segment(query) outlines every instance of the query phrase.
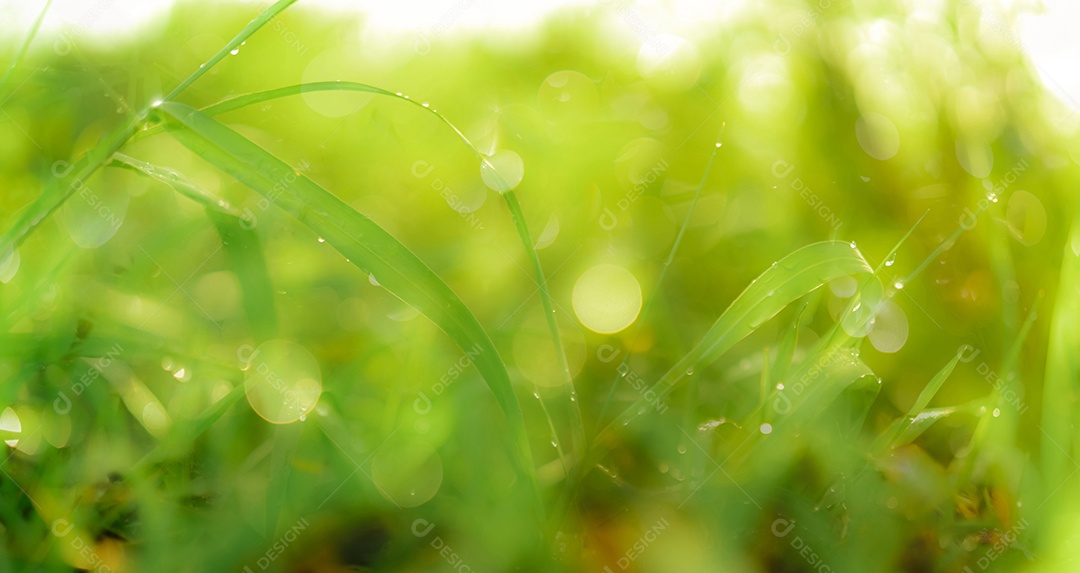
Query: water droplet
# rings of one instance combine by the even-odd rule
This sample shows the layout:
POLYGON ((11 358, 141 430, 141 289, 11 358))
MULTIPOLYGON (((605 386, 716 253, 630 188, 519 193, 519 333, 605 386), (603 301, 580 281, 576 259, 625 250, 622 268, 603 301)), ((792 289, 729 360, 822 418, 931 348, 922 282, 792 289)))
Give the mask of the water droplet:
POLYGON ((993 192, 989 192, 986 196, 987 200, 988 200, 993 203, 997 203, 999 200, 999 198, 997 194, 993 192))
POLYGON ((538 400, 542 399, 541 398, 540 395, 538 392, 534 392, 532 396, 538 400))
POLYGON ((857 246, 855 241, 853 241, 849 243, 849 244, 852 249, 857 249, 857 246))
POLYGON ((374 274, 369 274, 369 283, 374 286, 381 286, 379 282, 375 278, 374 274))
POLYGON ((236 48, 230 51, 230 55, 237 55, 239 52, 239 48, 236 48))
POLYGON ((301 415, 299 418, 299 421, 302 422, 306 421, 307 418, 306 413, 305 415, 301 415))
POLYGON ((716 142, 715 145, 716 148, 721 148, 722 146, 722 142, 716 142))
POLYGON ((430 104, 427 102, 423 102, 421 105, 426 108, 430 107, 430 104))
POLYGON ((558 448, 558 446, 557 442, 553 440, 553 441, 550 442, 553 447, 558 448))
POLYGON ((898 290, 902 290, 905 286, 903 280, 899 279, 893 283, 894 288, 898 290))
POLYGON ((895 262, 896 255, 897 254, 893 253, 884 261, 884 265, 887 267, 892 267, 895 262))
POLYGON ((402 92, 398 91, 400 92, 396 92, 396 95, 400 97, 401 96, 403 95, 402 92))
POLYGON ((783 390, 785 389, 785 385, 782 383, 778 383, 775 387, 779 390, 783 390))
POLYGON ((759 429, 761 433, 766 435, 771 434, 773 429, 770 423, 763 423, 759 428, 759 429))
POLYGON ((680 444, 677 446, 677 450, 679 454, 684 454, 687 452, 687 448, 685 444, 680 444))
POLYGON ((317 240, 320 243, 325 243, 325 239, 322 237, 318 237, 317 240))
POLYGON ((694 369, 695 368, 691 367, 686 370, 686 375, 688 376, 692 376, 694 373, 694 369))
POLYGON ((1000 409, 999 408, 995 408, 992 413, 993 416, 995 417, 999 417, 1001 413, 1000 409))
POLYGON ((163 357, 161 364, 162 369, 172 372, 174 368, 174 360, 170 357, 163 357))

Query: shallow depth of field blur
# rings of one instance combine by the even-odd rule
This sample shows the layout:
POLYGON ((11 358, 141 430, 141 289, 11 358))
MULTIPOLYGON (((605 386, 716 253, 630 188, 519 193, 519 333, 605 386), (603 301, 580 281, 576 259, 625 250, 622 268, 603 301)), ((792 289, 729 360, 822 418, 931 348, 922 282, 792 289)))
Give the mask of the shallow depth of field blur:
POLYGON ((199 109, 244 94, 310 82, 359 82, 389 91, 306 91, 211 116, 292 169, 275 185, 288 199, 260 194, 192 146, 163 99, 272 3, 189 0, 110 37, 89 31, 110 3, 86 3, 81 16, 62 26, 46 23, 17 60, 32 25, 8 25, 0 38, 0 64, 19 63, 0 85, 0 235, 0 345, 0 571, 474 571, 816 571, 1072 571, 1080 548, 1080 438, 1075 425, 1080 343, 1080 121, 1025 52, 1013 23, 1038 3, 967 0, 772 0, 732 5, 700 24, 673 29, 661 4, 614 1, 560 8, 531 26, 465 27, 484 3, 450 2, 418 29, 379 27, 357 13, 300 2, 280 13, 172 100, 199 109), (448 334, 428 317, 457 309, 446 299, 418 309, 392 280, 340 251, 335 238, 285 212, 301 180, 314 182, 347 203, 326 217, 357 210, 402 243, 457 295, 490 337, 498 355, 448 334), (86 180, 70 181, 79 157, 101 148, 103 136, 135 120, 133 136, 86 180), (66 188, 67 200, 35 226, 23 224, 66 188), (553 314, 571 382, 556 351, 547 315, 553 314), (723 313, 745 291, 755 310, 723 313), (513 392, 492 391, 503 363, 513 392), (456 126, 486 159, 482 160, 431 109, 456 126), (547 280, 541 289, 532 250, 547 280))

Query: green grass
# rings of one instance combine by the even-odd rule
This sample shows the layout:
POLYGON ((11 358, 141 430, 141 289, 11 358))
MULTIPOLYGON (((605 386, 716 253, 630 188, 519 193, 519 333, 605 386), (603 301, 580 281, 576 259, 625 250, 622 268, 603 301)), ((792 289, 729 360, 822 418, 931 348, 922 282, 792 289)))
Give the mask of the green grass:
POLYGON ((498 50, 499 39, 440 40, 430 55, 397 54, 398 68, 379 79, 387 55, 366 45, 351 57, 330 51, 358 40, 350 23, 292 9, 282 0, 262 10, 183 4, 159 34, 109 49, 75 45, 80 64, 34 40, 42 18, 15 44, 0 90, 12 94, 0 199, 0 438, 17 441, 0 467, 0 571, 280 570, 285 571, 863 571, 1068 570, 1077 533, 1073 474, 1080 441, 1073 438, 1077 332, 1076 164, 1068 131, 1041 111, 1058 105, 1041 91, 1023 54, 970 45, 984 15, 963 2, 941 11, 942 27, 915 30, 903 5, 830 7, 781 54, 771 48, 812 5, 779 2, 697 43, 702 70, 695 86, 681 91, 639 73, 635 48, 603 48, 599 13, 562 12, 515 51, 498 50), (615 334, 588 330, 574 304, 576 279, 601 262, 621 265, 643 286, 636 321, 615 334), (859 122, 869 112, 891 114, 902 144, 893 157, 876 159, 859 122), (866 54, 890 80, 871 84, 844 42, 860 42, 856 27, 896 23, 866 54), (299 414, 273 421, 254 398, 268 386, 299 414), (958 149, 985 138, 994 163, 981 177, 958 149), (490 159, 504 149, 522 156, 526 173, 519 184, 490 159), (310 58, 332 53, 337 77, 309 78, 310 58), (283 43, 286 29, 315 48, 310 55, 283 43), (757 68, 771 74, 770 92, 753 91, 757 68), (567 68, 585 73, 554 85, 545 78, 567 68), (335 105, 357 108, 336 118, 319 113, 335 105), (319 404, 298 405, 312 383, 319 404), (1023 188, 1046 210, 1041 222, 1023 188), (96 246, 74 246, 81 236, 98 237, 96 246), (16 122, 39 144, 17 139, 16 122), (928 44, 956 60, 922 53, 928 44))

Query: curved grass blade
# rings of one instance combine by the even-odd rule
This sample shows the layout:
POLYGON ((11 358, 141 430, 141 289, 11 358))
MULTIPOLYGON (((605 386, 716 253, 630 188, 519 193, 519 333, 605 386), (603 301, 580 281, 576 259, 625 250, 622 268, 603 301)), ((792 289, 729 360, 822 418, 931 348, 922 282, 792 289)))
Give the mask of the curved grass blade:
MULTIPOLYGON (((650 390, 659 400, 674 388, 685 376, 688 369, 712 363, 735 344, 756 330, 766 321, 774 316, 789 304, 834 279, 844 276, 872 273, 872 269, 858 251, 849 243, 832 241, 811 244, 797 250, 776 263, 751 283, 722 314, 694 348, 675 364, 650 390)), ((643 396, 606 428, 597 439, 598 443, 611 434, 614 428, 628 424, 647 404, 643 396)))
MULTIPOLYGON (((434 109, 418 101, 390 91, 370 85, 356 82, 328 81, 303 83, 234 97, 202 109, 206 115, 215 115, 280 98, 321 91, 348 91, 368 93, 389 97, 411 104, 434 116, 452 130, 458 137, 481 162, 494 177, 501 178, 497 169, 489 163, 488 158, 451 121, 434 109)), ((528 230, 522 210, 513 190, 502 193, 523 246, 533 268, 549 332, 554 345, 560 369, 570 390, 572 423, 571 433, 574 446, 582 449, 585 444, 584 425, 580 409, 577 405, 573 381, 555 318, 554 306, 540 259, 528 230)), ((140 135, 151 135, 158 130, 148 130, 140 135)))
POLYGON ((168 185, 181 194, 204 206, 207 216, 214 225, 222 241, 223 249, 240 284, 244 309, 257 344, 277 337, 278 326, 274 302, 274 293, 258 236, 252 228, 248 228, 243 215, 227 202, 205 191, 176 171, 116 153, 110 165, 131 170, 168 185))
POLYGON ((908 429, 925 411, 929 403, 952 373, 962 357, 964 353, 958 352, 931 380, 922 391, 906 415, 901 419, 888 443, 888 447, 895 447, 899 445, 900 438, 908 429))
MULTIPOLYGON (((481 162, 494 177, 500 177, 499 172, 489 162, 487 157, 445 116, 418 101, 390 91, 367 84, 344 81, 326 81, 297 84, 243 95, 228 99, 202 109, 203 114, 212 116, 268 101, 307 93, 323 91, 348 91, 368 93, 389 97, 411 104, 434 116, 451 129, 481 162)), ((516 229, 534 270, 550 332, 555 343, 557 356, 562 371, 573 392, 573 383, 565 353, 554 317, 554 308, 539 257, 527 227, 520 205, 513 191, 502 193, 510 212, 516 229)), ((583 440, 584 429, 579 408, 575 408, 575 443, 583 440)), ((148 136, 160 131, 161 127, 142 132, 139 137, 148 136)))
POLYGON ((463 349, 481 349, 474 362, 508 418, 512 432, 512 443, 521 470, 537 495, 538 512, 542 511, 536 489, 535 475, 521 410, 504 365, 493 343, 475 317, 453 291, 429 268, 400 242, 372 221, 308 178, 296 172, 282 161, 226 126, 190 106, 167 101, 158 108, 169 120, 185 128, 173 132, 180 142, 211 163, 259 193, 309 227, 363 271, 375 275, 381 285, 426 316, 446 333, 463 349))
POLYGON ((228 202, 213 195, 200 188, 181 174, 172 169, 148 163, 120 153, 115 153, 107 166, 126 169, 146 176, 169 186, 182 195, 211 210, 240 219, 242 215, 239 211, 231 206, 228 202))

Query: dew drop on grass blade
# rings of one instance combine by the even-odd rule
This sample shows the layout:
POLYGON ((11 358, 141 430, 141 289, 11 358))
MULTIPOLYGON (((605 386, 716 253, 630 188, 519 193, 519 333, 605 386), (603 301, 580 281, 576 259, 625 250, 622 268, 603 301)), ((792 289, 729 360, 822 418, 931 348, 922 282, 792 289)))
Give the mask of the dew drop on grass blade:
MULTIPOLYGON (((786 256, 764 272, 741 293, 715 322, 695 347, 674 365, 650 390, 659 399, 672 390, 684 376, 688 369, 708 366, 736 343, 750 334, 792 302, 834 279, 844 276, 870 274, 872 270, 860 253, 846 242, 826 241, 805 246, 786 256)), ((597 439, 598 444, 617 427, 624 425, 636 417, 638 410, 647 403, 642 397, 622 413, 615 421, 608 425, 597 439)))

